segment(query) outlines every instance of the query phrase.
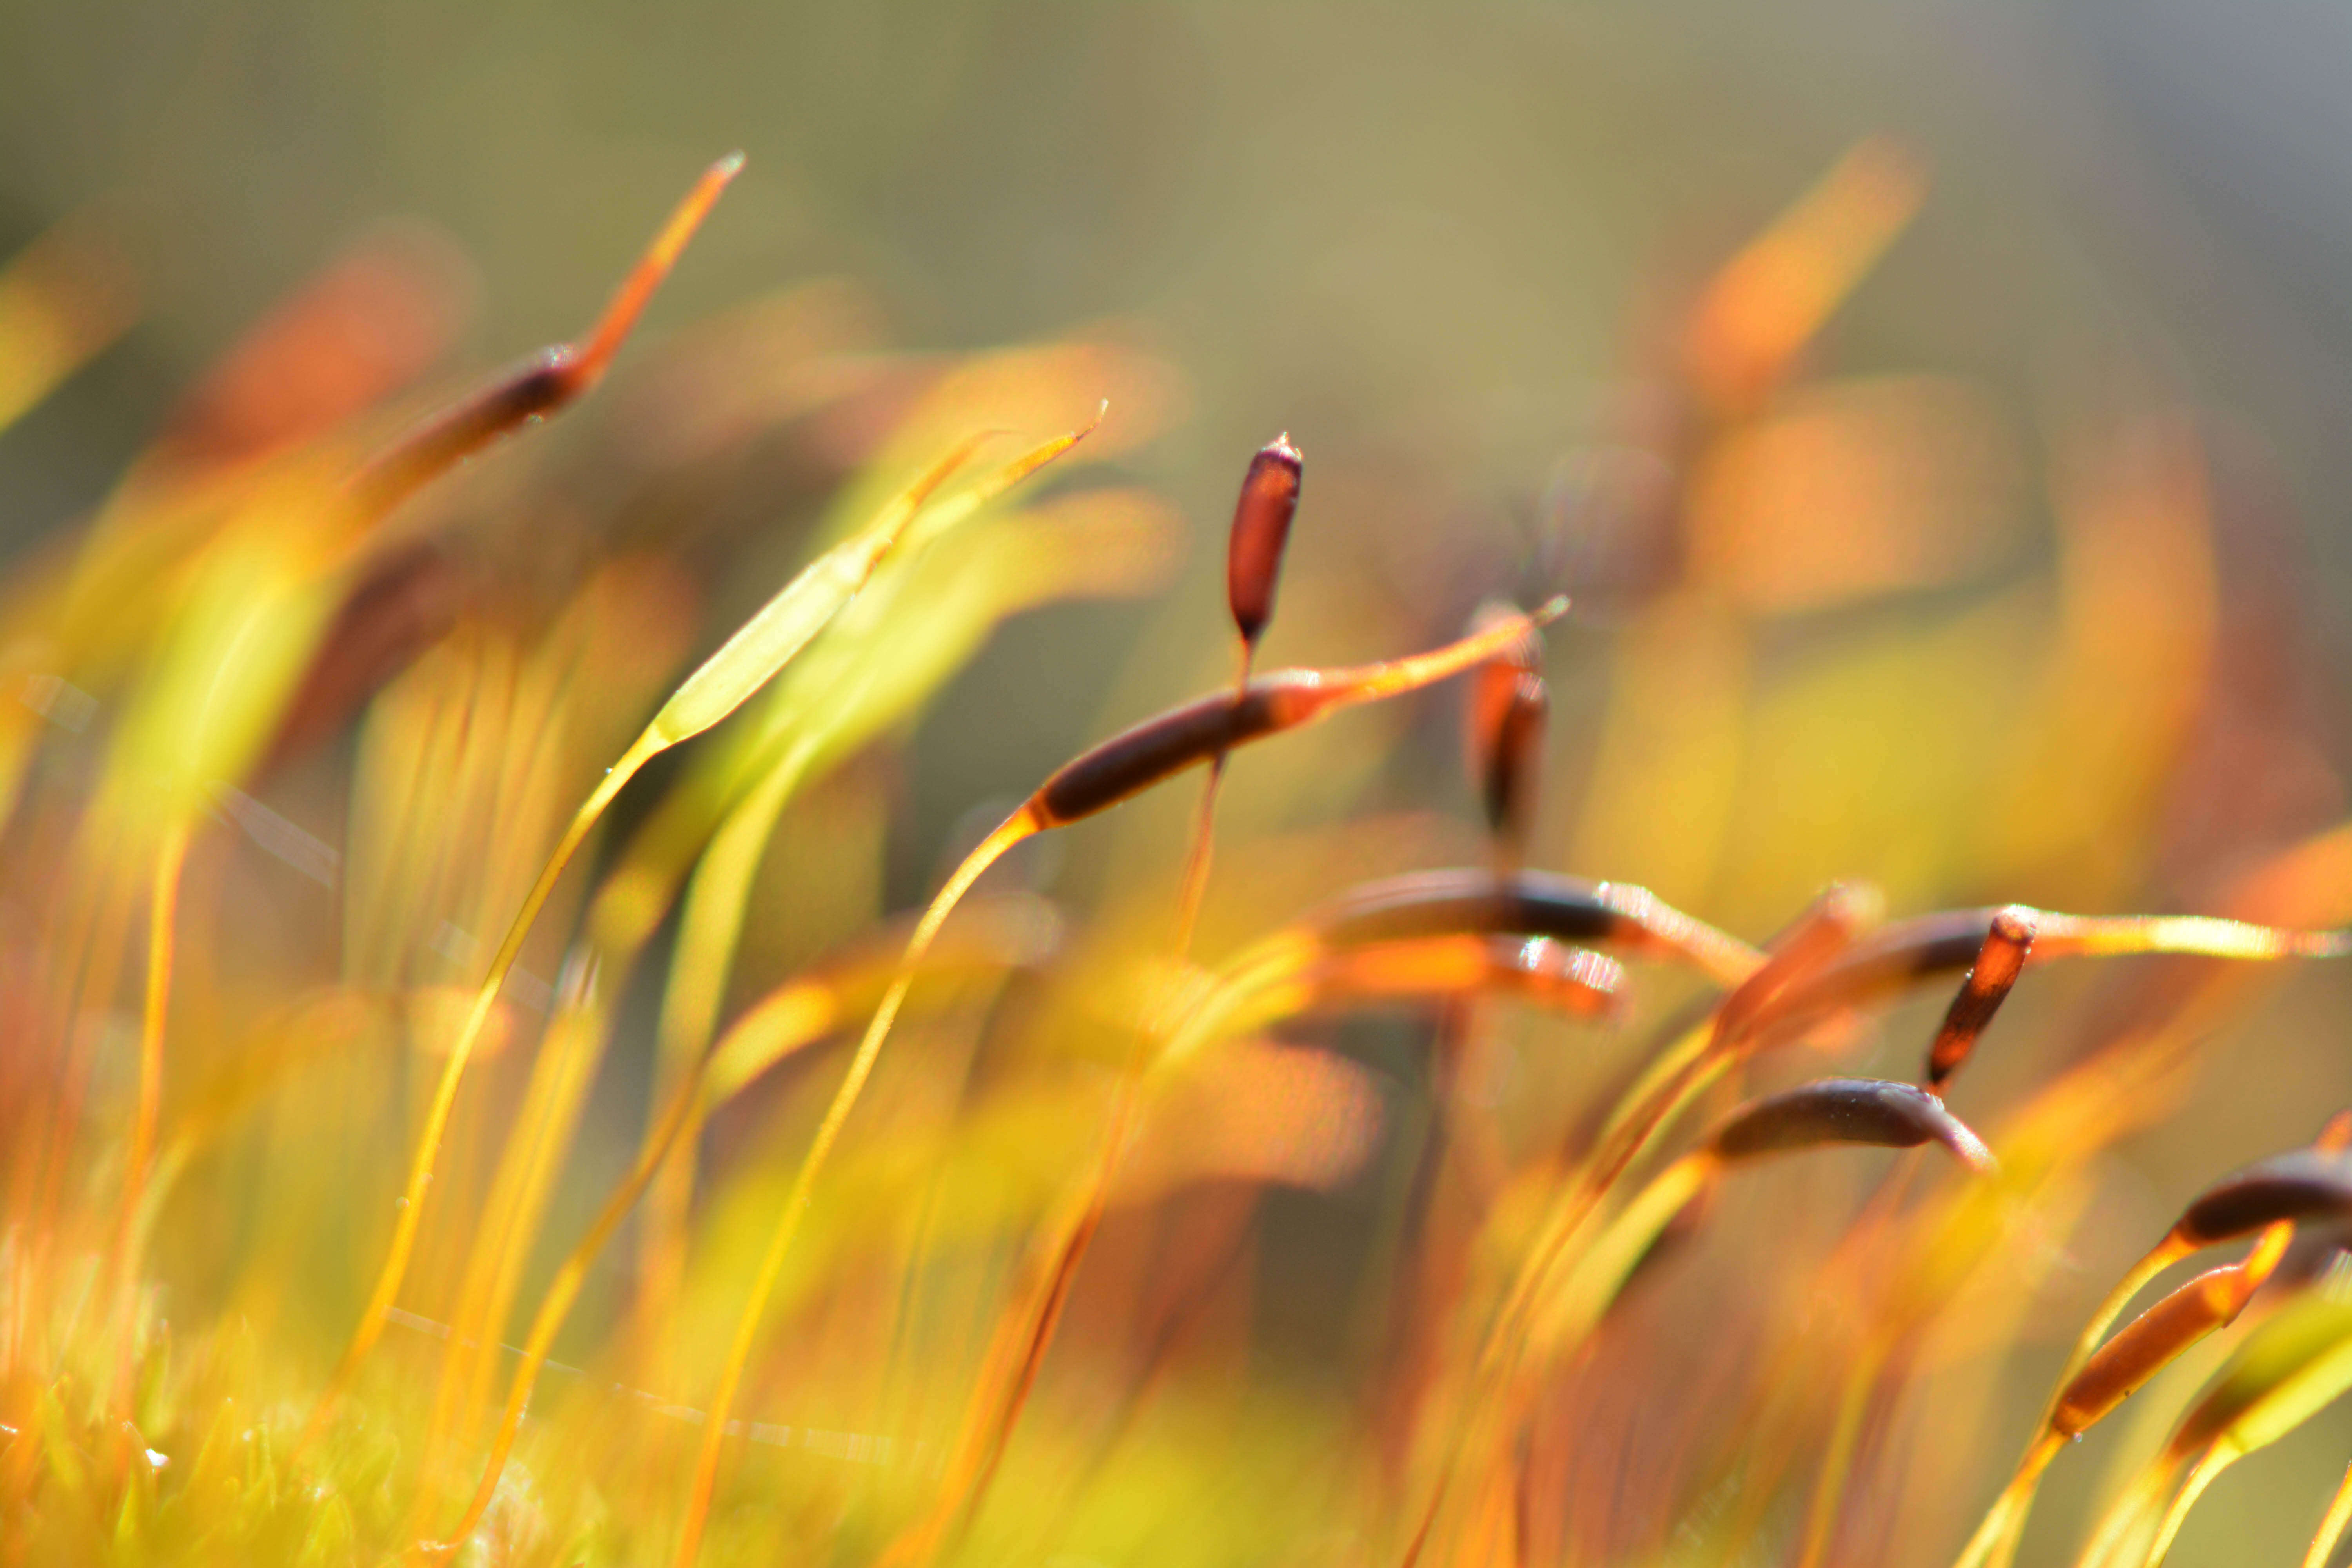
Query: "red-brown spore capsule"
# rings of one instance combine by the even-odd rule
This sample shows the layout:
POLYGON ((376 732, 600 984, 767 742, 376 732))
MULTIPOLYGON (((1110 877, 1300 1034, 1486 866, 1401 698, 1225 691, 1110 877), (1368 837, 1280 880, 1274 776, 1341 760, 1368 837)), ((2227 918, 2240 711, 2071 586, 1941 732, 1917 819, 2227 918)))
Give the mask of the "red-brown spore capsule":
POLYGON ((1938 1091, 1966 1060, 2022 972, 2038 930, 2038 912, 2019 905, 1996 911, 1986 942, 1930 1047, 1927 1074, 1928 1088, 1938 1091))
POLYGON ((1257 453, 1248 468, 1233 520, 1228 559, 1229 602, 1235 625, 1245 647, 1254 648, 1272 614, 1283 554, 1299 496, 1303 459, 1285 433, 1257 453))
POLYGON ((2174 1229, 2180 1240, 2198 1246, 2214 1245, 2282 1221, 2352 1216, 2352 1163, 2337 1155, 2300 1151, 2252 1164, 2215 1184, 2189 1205, 2174 1229))
MULTIPOLYGON (((1531 635, 1517 640, 1477 670, 1471 682, 1467 700, 1465 734, 1468 766, 1491 832, 1499 842, 1515 848, 1521 843, 1536 791, 1549 705, 1548 690, 1540 676, 1541 644, 1531 635)), ((1506 605, 1489 600, 1473 616, 1470 629, 1475 635, 1515 613, 1506 605)))
POLYGON ((1490 831, 1499 840, 1515 847, 1524 841, 1536 792, 1549 709, 1548 689, 1539 676, 1519 675, 1498 713, 1481 777, 1482 802, 1490 831))
POLYGON ((1911 1085, 1874 1079, 1822 1079, 1754 1102, 1734 1114, 1709 1140, 1713 1152, 1727 1163, 1832 1144, 1909 1147, 1932 1141, 1943 1145, 1969 1168, 1982 1173, 1992 1168, 1992 1158, 1976 1134, 1950 1114, 1934 1096, 1911 1085))

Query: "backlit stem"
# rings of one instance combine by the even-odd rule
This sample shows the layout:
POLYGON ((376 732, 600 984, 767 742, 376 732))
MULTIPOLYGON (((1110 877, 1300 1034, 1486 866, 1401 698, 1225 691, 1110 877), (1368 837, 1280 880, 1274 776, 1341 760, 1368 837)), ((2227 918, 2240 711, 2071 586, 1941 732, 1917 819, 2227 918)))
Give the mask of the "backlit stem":
POLYGON ((396 1299, 419 1232, 434 1163, 466 1068, 533 922, 573 855, 624 785, 664 744, 648 731, 623 754, 580 808, 515 917, 449 1050, 413 1156, 386 1259, 352 1340, 305 1427, 300 1446, 306 1449, 320 1436, 335 1405, 380 1336, 387 1313, 396 1299))
POLYGON ((897 976, 881 1001, 803 1159, 738 1321, 706 1421, 690 1486, 685 1522, 673 1563, 685 1568, 695 1561, 706 1522, 731 1409, 768 1302, 807 1208, 815 1182, 863 1089, 926 953, 959 900, 991 866, 1016 844, 1040 831, 1035 816, 1025 807, 1004 821, 968 856, 935 898, 910 937, 897 976))

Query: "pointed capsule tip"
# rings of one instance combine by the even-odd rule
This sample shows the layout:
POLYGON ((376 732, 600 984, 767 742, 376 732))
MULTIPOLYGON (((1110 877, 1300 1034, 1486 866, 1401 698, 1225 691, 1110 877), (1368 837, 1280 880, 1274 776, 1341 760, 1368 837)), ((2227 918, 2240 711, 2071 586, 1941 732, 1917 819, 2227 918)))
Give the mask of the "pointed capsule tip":
POLYGON ((1991 919, 1991 931, 2008 942, 2022 944, 2031 943, 2039 932, 2040 911, 2028 906, 2012 904, 1998 910, 1991 919))
MULTIPOLYGON (((1947 1134, 1937 1139, 1971 1173, 1980 1176, 1998 1175, 2000 1168, 1999 1162, 1980 1137, 1955 1118, 1948 1124, 1947 1134)), ((1937 1105, 1941 1105, 1941 1097, 1937 1095, 1937 1105)))

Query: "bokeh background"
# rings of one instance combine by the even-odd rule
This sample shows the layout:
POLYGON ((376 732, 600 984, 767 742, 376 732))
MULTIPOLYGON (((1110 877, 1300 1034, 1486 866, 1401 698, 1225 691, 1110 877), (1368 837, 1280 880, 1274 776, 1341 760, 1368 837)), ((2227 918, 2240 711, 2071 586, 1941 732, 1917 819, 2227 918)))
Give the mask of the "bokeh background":
MULTIPOLYGON (((670 549, 709 647, 803 554, 824 498, 898 394, 875 365, 1081 332, 1151 356, 1149 432, 1113 461, 1190 522, 1185 564, 1156 598, 1050 608, 1008 626, 887 754, 860 760, 798 831, 804 900, 774 891, 738 984, 750 993, 879 912, 914 905, 997 812, 1089 739, 1225 676, 1222 527, 1246 455, 1286 429, 1309 465, 1271 659, 1333 664, 1450 637, 1483 597, 1567 589, 1578 606, 1549 643, 1553 713, 1535 862, 1635 881, 1759 941, 1834 877, 1874 880, 1897 910, 2011 899, 2084 910, 2221 908, 2272 857, 2343 819, 2352 742, 2342 718, 2352 620, 2352 16, 2331 5, 147 5, 0 3, 0 255, 67 225, 137 306, 123 337, 0 437, 0 550, 26 559, 86 519, 194 381, 254 321, 354 247, 394 247, 415 270, 432 389, 575 331, 698 167, 737 146, 750 164, 663 294, 599 405, 544 435, 561 501, 457 535, 491 592, 550 592, 614 549, 670 549), (806 329, 852 368, 851 414, 777 415, 718 464, 641 460, 626 444, 670 395, 643 369, 709 321, 790 292, 806 329), (1722 269, 1791 209, 1818 221, 1792 285, 1722 269), (1841 268, 1785 364, 1759 347, 1841 268)), ((1478 855, 1454 705, 1433 699, 1237 763, 1202 949, 1220 953, 1348 875, 1478 855), (1376 842, 1324 833, 1350 816, 1387 824, 1376 842)), ((2352 1091, 2352 987, 2316 973, 2240 1017, 2177 1121, 2123 1147, 2048 1316, 2053 1334, 2199 1179, 2297 1140, 2352 1091)), ((1349 1187, 1268 1207, 1253 1289, 1262 1370, 1312 1379, 1346 1366, 1323 1330, 1352 1294, 1392 1151, 1349 1187)), ((2299 1549, 2352 1436, 2334 1416, 2216 1489, 2180 1560, 2280 1561, 2299 1549)), ((1171 879, 1190 803, 1174 792, 1023 868, 1073 909, 1107 909, 1171 879)), ((1985 1112, 2093 1041, 2099 998, 2059 984, 2019 1000, 2047 1057, 1985 1065, 1985 1112)), ((450 504, 490 517, 505 503, 488 472, 450 504)), ((1897 1070, 1926 1015, 1900 1015, 1880 1065, 1897 1070)), ((1376 1030, 1343 1043, 1376 1065, 1402 1049, 1376 1030)), ((1495 1097, 1559 1088, 1538 1070, 1495 1097)), ((302 820, 302 778, 271 799, 302 820)))

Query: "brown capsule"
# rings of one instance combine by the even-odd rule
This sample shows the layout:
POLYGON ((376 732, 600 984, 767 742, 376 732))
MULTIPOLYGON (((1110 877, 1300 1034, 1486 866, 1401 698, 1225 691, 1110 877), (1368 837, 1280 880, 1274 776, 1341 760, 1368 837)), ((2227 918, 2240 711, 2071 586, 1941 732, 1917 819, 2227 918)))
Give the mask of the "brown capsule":
POLYGON ((1300 492, 1303 458, 1285 433, 1255 455, 1246 472, 1232 523, 1228 559, 1229 602, 1234 624, 1245 648, 1254 648, 1271 616, 1283 555, 1300 492))
POLYGON ((1057 770, 1033 796, 1032 809, 1043 826, 1056 826, 1093 815, 1181 770, 1297 722, 1315 688, 1297 679, 1308 671, 1286 671, 1252 679, 1240 693, 1216 692, 1165 711, 1101 742, 1057 770))
POLYGON ((1423 654, 1376 664, 1339 668, 1283 670, 1248 679, 1238 690, 1211 694, 1163 712, 1097 744, 1055 773, 1023 808, 1033 829, 1056 827, 1097 813, 1186 768, 1204 763, 1242 744, 1315 721, 1338 709, 1413 689, 1472 668, 1491 655, 1495 648, 1565 613, 1566 599, 1558 597, 1537 611, 1423 654))
POLYGON ((617 289, 602 317, 581 343, 551 346, 407 433, 358 470, 348 486, 345 503, 362 523, 384 515, 427 482, 506 434, 583 395, 599 381, 648 300, 744 160, 739 152, 719 160, 705 171, 617 289))
POLYGON ((1825 1018, 1937 975, 1965 971, 1981 950, 1994 912, 1989 909, 1937 912, 1894 922, 1863 937, 1824 966, 1790 984, 1776 1003, 1770 1027, 1774 1041, 1819 1023, 1825 1018))
POLYGON ((1484 869, 1451 869, 1403 875, 1360 885, 1306 921, 1325 942, 1336 945, 1476 932, 1547 937, 1563 942, 1601 942, 1643 955, 1684 958, 1724 984, 1734 984, 1756 969, 1759 956, 1743 942, 1664 903, 1645 889, 1627 884, 1594 883, 1561 874, 1523 871, 1501 879, 1484 869))
POLYGON ((1926 1078, 1930 1088, 1939 1089, 1966 1060, 2022 972, 2039 928, 2038 911, 2015 904, 1997 911, 1976 959, 1929 1048, 1926 1078))
POLYGON ((2305 1149, 2253 1163, 2211 1185, 2186 1209, 2172 1233, 2184 1246, 2203 1247, 2241 1237, 2281 1221, 2352 1215, 2352 1163, 2338 1155, 2305 1149))
POLYGON ((457 404, 428 417, 369 462, 352 480, 349 494, 354 509, 365 517, 387 513, 429 480, 452 468, 500 437, 559 408, 583 391, 579 355, 570 345, 556 345, 539 351, 457 404))
POLYGON ((2250 1278, 2241 1265, 2229 1265, 2200 1275, 2162 1298, 2103 1344, 2063 1391, 2050 1417, 2050 1429, 2063 1436, 2078 1436, 2206 1334, 2234 1321, 2260 1281, 2250 1278))
MULTIPOLYGON (((1999 908, 1945 910, 1896 921, 1856 942, 1849 951, 1790 990, 1774 1006, 1766 1045, 1778 1043, 1838 1014, 1936 975, 1967 971, 1979 958, 1999 908)), ((2336 956, 2347 952, 2346 933, 2329 931, 2294 931, 2196 916, 2087 916, 2035 910, 2036 931, 2026 966, 2066 957, 2167 952, 2253 963, 2336 956)), ((2011 912, 2026 914, 2022 906, 2007 906, 2011 912)))
MULTIPOLYGON (((1523 702, 1522 681, 1532 679, 1540 684, 1542 645, 1530 636, 1507 645, 1476 672, 1469 684, 1465 710, 1465 752, 1468 771, 1488 805, 1490 826, 1496 821, 1494 776, 1506 748, 1505 735, 1514 707, 1523 702)), ((1468 629, 1475 634, 1494 626, 1513 613, 1510 606, 1499 600, 1483 602, 1472 616, 1468 629)))
POLYGON ((1489 830, 1498 842, 1515 849, 1524 842, 1537 792, 1549 707, 1548 689, 1541 678, 1528 673, 1515 676, 1509 692, 1495 715, 1494 727, 1482 748, 1481 797, 1489 830))
POLYGON ((1992 1157, 1979 1138, 1930 1094, 1916 1086, 1878 1079, 1835 1079, 1818 1080, 1750 1103, 1738 1111, 1712 1135, 1707 1147, 1725 1163, 1832 1144, 1911 1147, 1930 1142, 1943 1145, 1971 1170, 1982 1173, 1994 1168, 1992 1157))

